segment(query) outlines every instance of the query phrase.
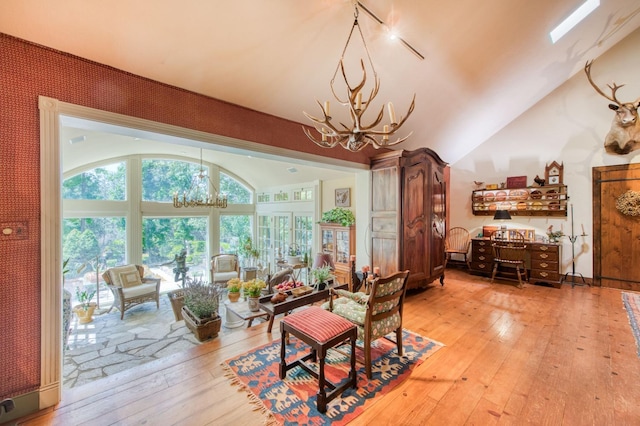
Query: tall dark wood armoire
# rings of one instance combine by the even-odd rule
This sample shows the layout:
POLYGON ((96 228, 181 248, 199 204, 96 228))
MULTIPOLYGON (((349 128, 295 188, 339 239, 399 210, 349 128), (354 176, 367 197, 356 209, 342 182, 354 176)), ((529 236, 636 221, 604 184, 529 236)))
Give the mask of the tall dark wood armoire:
POLYGON ((433 151, 427 148, 421 148, 414 151, 394 151, 374 156, 371 163, 372 179, 371 234, 372 267, 380 266, 383 277, 396 271, 410 270, 408 288, 424 287, 439 277, 442 285, 444 281, 444 243, 446 224, 446 197, 448 186, 446 168, 446 163, 433 151))

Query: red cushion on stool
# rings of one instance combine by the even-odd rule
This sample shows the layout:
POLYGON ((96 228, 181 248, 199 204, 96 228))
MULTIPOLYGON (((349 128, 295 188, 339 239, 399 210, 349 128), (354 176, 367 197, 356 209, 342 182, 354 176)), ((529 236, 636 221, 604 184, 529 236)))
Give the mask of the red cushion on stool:
POLYGON ((325 342, 349 329, 355 325, 347 320, 337 315, 323 309, 317 306, 312 306, 305 310, 299 311, 285 317, 282 321, 312 338, 320 343, 325 342))

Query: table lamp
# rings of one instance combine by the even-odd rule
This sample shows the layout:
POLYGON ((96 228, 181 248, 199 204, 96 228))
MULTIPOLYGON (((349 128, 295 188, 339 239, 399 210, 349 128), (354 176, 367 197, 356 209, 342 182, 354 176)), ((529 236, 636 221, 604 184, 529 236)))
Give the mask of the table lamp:
MULTIPOLYGON (((495 220, 505 221, 503 220, 511 220, 511 218, 510 213, 506 210, 496 210, 496 211, 493 218, 495 220)), ((505 239, 506 235, 506 228, 507 230, 506 223, 502 222, 501 227, 501 238, 505 239)))
POLYGON ((313 269, 316 269, 324 267, 326 265, 328 265, 332 271, 335 270, 335 266, 332 257, 332 255, 328 253, 324 253, 320 252, 322 253, 317 253, 313 264, 313 269))

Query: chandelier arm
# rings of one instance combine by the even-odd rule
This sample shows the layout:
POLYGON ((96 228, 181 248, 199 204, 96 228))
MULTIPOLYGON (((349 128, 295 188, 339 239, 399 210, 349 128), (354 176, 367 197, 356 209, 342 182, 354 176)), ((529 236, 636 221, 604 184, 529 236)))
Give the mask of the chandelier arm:
MULTIPOLYGON (((336 134, 343 135, 348 134, 349 130, 346 126, 342 125, 345 127, 346 131, 341 131, 336 128, 330 121, 330 117, 326 115, 326 113, 322 107, 322 105, 318 102, 321 107, 322 112, 323 110, 324 119, 317 118, 303 111, 303 114, 309 119, 319 125, 328 127, 331 130, 336 134)), ((319 133, 323 133, 317 127, 316 128, 319 133)))
POLYGON ((389 132, 377 131, 369 131, 376 126, 382 121, 384 114, 384 105, 381 107, 377 117, 369 126, 361 126, 360 129, 362 131, 366 131, 373 134, 386 134, 389 132))
POLYGON ((394 126, 392 126, 394 132, 400 128, 409 117, 413 111, 415 107, 415 97, 416 95, 414 94, 412 101, 405 117, 401 118, 401 120, 394 126))

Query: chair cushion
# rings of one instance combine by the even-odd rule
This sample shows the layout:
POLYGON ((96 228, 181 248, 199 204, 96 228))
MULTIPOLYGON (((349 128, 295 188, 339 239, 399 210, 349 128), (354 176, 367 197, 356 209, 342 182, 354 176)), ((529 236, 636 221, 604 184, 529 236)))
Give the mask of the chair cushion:
POLYGON ((109 269, 109 275, 111 280, 111 284, 116 287, 123 287, 121 278, 121 274, 130 274, 135 273, 139 275, 138 271, 135 265, 125 265, 127 266, 116 267, 109 269))
POLYGON ((325 342, 352 328, 355 325, 339 316, 325 310, 317 306, 312 306, 308 308, 294 313, 283 318, 282 322, 288 324, 295 329, 310 337, 314 340, 321 343, 325 342))
POLYGON ((221 257, 216 260, 215 270, 216 274, 235 271, 236 269, 235 259, 231 257, 221 257))
POLYGON ((146 284, 141 284, 137 286, 131 287, 123 287, 123 292, 125 299, 129 299, 129 298, 141 296, 147 294, 152 294, 156 293, 156 283, 150 283, 146 284))
POLYGON ((231 272, 217 272, 213 274, 213 281, 216 282, 226 282, 233 278, 238 278, 238 274, 235 270, 231 272))
POLYGON ((137 269, 135 272, 121 272, 119 275, 121 284, 123 288, 133 287, 142 284, 141 278, 137 269))

